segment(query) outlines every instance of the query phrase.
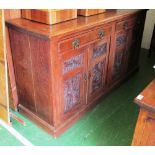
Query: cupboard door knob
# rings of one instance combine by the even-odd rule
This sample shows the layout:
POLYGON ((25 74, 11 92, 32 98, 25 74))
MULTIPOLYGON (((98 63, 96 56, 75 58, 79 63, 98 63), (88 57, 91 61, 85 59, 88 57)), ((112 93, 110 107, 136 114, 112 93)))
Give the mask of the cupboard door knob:
POLYGON ((128 22, 125 22, 123 26, 125 31, 126 30, 128 29, 128 22))
POLYGON ((101 40, 103 38, 105 33, 104 32, 103 30, 102 30, 98 32, 98 35, 101 40))
POLYGON ((80 40, 79 39, 75 39, 72 43, 73 48, 75 49, 79 47, 80 45, 80 40))
POLYGON ((87 80, 87 76, 85 72, 84 74, 84 80, 86 81, 87 80))

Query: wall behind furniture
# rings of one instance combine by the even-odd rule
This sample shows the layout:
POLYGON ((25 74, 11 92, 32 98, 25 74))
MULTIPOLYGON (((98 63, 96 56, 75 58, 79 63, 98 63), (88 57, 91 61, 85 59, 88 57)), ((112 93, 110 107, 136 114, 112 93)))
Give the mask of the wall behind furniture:
POLYGON ((147 11, 146 19, 145 24, 143 36, 142 43, 141 47, 142 45, 142 48, 149 49, 150 48, 150 44, 153 30, 155 22, 155 9, 151 9, 147 11))

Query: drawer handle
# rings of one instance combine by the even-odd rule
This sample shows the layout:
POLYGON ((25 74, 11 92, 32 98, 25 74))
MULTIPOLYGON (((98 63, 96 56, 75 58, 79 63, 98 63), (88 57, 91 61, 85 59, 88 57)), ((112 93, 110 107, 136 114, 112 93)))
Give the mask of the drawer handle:
POLYGON ((123 26, 126 31, 128 28, 128 22, 125 22, 123 26))
POLYGON ((75 49, 79 47, 80 45, 80 40, 79 39, 75 39, 72 43, 73 48, 75 49))
POLYGON ((101 40, 103 38, 105 34, 103 30, 102 30, 98 32, 98 35, 101 40))

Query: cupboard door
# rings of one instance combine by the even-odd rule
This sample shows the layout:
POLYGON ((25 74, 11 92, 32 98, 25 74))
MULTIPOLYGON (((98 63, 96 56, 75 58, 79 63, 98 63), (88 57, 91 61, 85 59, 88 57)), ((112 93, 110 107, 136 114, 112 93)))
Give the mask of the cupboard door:
POLYGON ((115 80, 119 78, 119 76, 120 78, 123 72, 123 65, 124 61, 123 63, 123 58, 125 50, 126 49, 122 49, 118 51, 116 51, 114 59, 114 62, 112 70, 112 80, 115 80))
POLYGON ((69 52, 62 55, 62 71, 63 77, 62 82, 63 88, 62 93, 63 99, 62 103, 63 103, 62 109, 63 117, 65 118, 72 114, 74 114, 74 112, 78 110, 85 104, 86 94, 87 77, 86 70, 87 64, 86 66, 87 52, 87 48, 83 48, 81 49, 70 51, 69 52))
POLYGON ((106 37, 101 41, 99 41, 91 45, 90 49, 89 62, 88 81, 88 101, 89 103, 93 101, 96 97, 98 98, 99 96, 103 94, 103 89, 106 83, 106 79, 107 65, 108 61, 109 47, 110 37, 106 37))
POLYGON ((115 82, 113 81, 119 80, 119 79, 123 74, 124 69, 125 67, 125 63, 124 58, 126 50, 127 37, 127 33, 126 31, 122 31, 122 32, 116 34, 115 37, 115 41, 113 57, 112 71, 111 76, 111 81, 109 82, 115 82))
POLYGON ((138 66, 138 61, 140 49, 139 43, 140 31, 140 27, 133 27, 133 28, 129 30, 128 35, 129 36, 128 39, 126 54, 126 63, 127 63, 126 67, 127 67, 126 71, 129 72, 133 70, 134 68, 138 66))

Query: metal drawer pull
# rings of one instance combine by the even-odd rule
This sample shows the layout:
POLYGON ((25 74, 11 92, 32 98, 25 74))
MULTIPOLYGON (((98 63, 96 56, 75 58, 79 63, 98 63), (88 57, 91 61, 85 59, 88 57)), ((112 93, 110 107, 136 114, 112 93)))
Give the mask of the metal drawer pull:
POLYGON ((98 35, 101 40, 103 38, 105 34, 103 30, 102 30, 98 32, 98 35))
POLYGON ((128 22, 125 22, 123 26, 126 31, 128 28, 128 22))
POLYGON ((73 48, 75 49, 79 47, 80 45, 80 40, 79 39, 75 39, 72 43, 73 48))

